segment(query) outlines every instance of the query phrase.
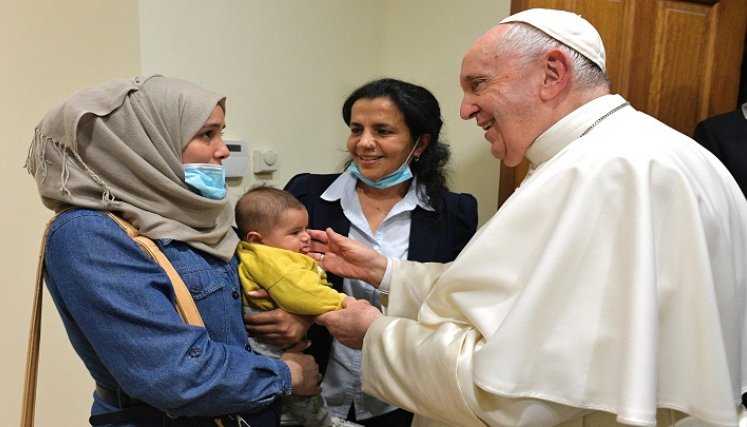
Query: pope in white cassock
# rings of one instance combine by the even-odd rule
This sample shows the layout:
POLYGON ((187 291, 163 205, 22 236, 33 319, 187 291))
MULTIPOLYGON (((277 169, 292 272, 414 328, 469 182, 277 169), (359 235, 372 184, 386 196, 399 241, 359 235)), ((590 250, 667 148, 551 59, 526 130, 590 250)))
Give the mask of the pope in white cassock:
POLYGON ((685 135, 636 110, 620 96, 610 94, 605 72, 605 51, 597 31, 581 17, 564 11, 533 9, 509 17, 477 39, 463 58, 460 80, 464 94, 460 114, 483 128, 493 155, 513 167, 526 155, 531 165, 529 176, 451 264, 421 263, 386 258, 329 230, 313 232, 322 267, 340 275, 364 279, 389 295, 385 315, 364 302, 347 298, 346 309, 318 317, 343 344, 362 349, 363 392, 417 413, 415 425, 520 426, 582 425, 578 417, 597 417, 596 425, 703 425, 736 426, 743 415, 741 396, 747 385, 745 287, 747 283, 747 202, 731 175, 717 159, 685 135))

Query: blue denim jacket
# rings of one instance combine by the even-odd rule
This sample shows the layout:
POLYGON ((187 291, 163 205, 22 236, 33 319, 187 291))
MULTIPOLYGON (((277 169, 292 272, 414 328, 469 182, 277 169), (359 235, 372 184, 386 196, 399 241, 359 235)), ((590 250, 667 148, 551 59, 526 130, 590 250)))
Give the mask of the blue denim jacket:
MULTIPOLYGON (((200 252, 181 242, 164 238, 156 242, 180 275, 191 292, 206 326, 202 328, 185 324, 175 310, 173 288, 165 272, 139 248, 125 232, 102 212, 78 209, 62 213, 51 225, 47 238, 45 276, 47 286, 61 316, 72 344, 97 384, 112 389, 119 387, 127 394, 171 414, 181 416, 208 416, 255 412, 267 406, 280 396, 291 394, 291 380, 288 368, 282 361, 252 353, 247 347, 247 339, 242 317, 240 288, 235 257, 228 263, 200 252)), ((115 409, 97 398, 94 393, 93 415, 115 409)))

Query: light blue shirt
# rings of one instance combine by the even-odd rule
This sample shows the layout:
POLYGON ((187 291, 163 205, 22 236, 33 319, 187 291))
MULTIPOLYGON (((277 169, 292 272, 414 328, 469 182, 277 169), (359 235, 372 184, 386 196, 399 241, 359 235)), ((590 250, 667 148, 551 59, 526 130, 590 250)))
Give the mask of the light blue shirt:
MULTIPOLYGON (((321 196, 323 200, 335 202, 339 200, 344 214, 351 224, 348 237, 366 244, 385 256, 406 259, 408 254, 412 211, 419 206, 423 209, 434 210, 426 200, 420 197, 417 188, 417 177, 413 179, 406 195, 394 205, 375 233, 371 232, 368 222, 364 215, 356 189, 357 179, 346 171, 338 177, 321 196)), ((334 339, 327 368, 322 384, 324 397, 327 401, 331 413, 335 416, 346 417, 350 408, 351 402, 355 402, 356 419, 361 420, 381 415, 393 411, 396 407, 368 396, 361 392, 360 368, 361 351, 347 348, 334 339)), ((343 292, 357 299, 366 299, 380 309, 380 291, 369 284, 359 280, 343 279, 343 292)))

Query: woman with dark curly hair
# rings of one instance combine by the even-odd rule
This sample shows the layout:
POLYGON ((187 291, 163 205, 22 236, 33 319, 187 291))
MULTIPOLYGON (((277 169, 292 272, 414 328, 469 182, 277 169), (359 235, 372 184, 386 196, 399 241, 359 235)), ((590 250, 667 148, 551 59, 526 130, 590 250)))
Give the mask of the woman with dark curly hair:
MULTIPOLYGON (((368 245, 384 255, 420 261, 448 262, 453 260, 476 231, 477 221, 477 203, 473 195, 448 192, 446 168, 450 155, 449 147, 440 140, 442 121, 438 100, 426 89, 410 83, 388 78, 370 82, 353 91, 342 106, 343 119, 351 131, 346 144, 350 155, 344 173, 327 175, 301 174, 291 179, 285 188, 305 204, 309 214, 309 228, 324 230, 328 227, 368 245)), ((321 385, 332 414, 368 426, 410 426, 412 414, 363 394, 360 388, 360 350, 352 350, 335 341, 325 329, 316 325, 309 328, 310 349, 325 376, 321 385)), ((365 298, 380 309, 379 291, 367 283, 357 280, 350 280, 330 275, 329 279, 338 290, 358 299, 365 298)), ((284 314, 266 312, 249 317, 247 327, 256 337, 271 336, 284 328, 267 326, 281 318, 290 321, 284 314)))
MULTIPOLYGON (((415 141, 412 149, 419 153, 412 156, 412 162, 408 161, 402 164, 401 169, 409 167, 419 184, 416 189, 430 202, 437 205, 442 201, 438 198, 430 197, 440 190, 447 190, 447 164, 451 155, 449 147, 439 139, 443 123, 438 102, 431 92, 420 86, 393 79, 379 79, 371 82, 355 90, 343 104, 342 113, 344 121, 351 129, 351 135, 348 140, 348 148, 351 152, 351 158, 345 163, 350 171, 350 164, 356 164, 355 155, 350 146, 351 140, 356 143, 355 132, 351 124, 353 107, 359 99, 379 104, 388 104, 400 113, 411 138, 415 141)), ((399 169, 393 173, 400 173, 399 169)))

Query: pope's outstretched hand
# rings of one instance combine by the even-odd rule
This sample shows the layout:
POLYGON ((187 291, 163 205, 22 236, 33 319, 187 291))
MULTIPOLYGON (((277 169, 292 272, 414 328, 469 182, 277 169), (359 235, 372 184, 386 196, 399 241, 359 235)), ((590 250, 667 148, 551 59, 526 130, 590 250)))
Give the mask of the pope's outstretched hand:
POLYGON ((377 319, 383 315, 378 309, 374 307, 366 300, 357 300, 351 297, 346 297, 343 301, 343 305, 344 309, 321 314, 316 317, 316 322, 326 327, 333 336, 342 344, 353 349, 361 349, 363 345, 363 340, 366 332, 372 323, 377 319))
POLYGON ((329 228, 325 231, 317 230, 308 230, 312 239, 310 256, 314 258, 324 270, 342 277, 360 279, 378 288, 384 275, 387 264, 387 258, 364 244, 339 234, 329 228))

